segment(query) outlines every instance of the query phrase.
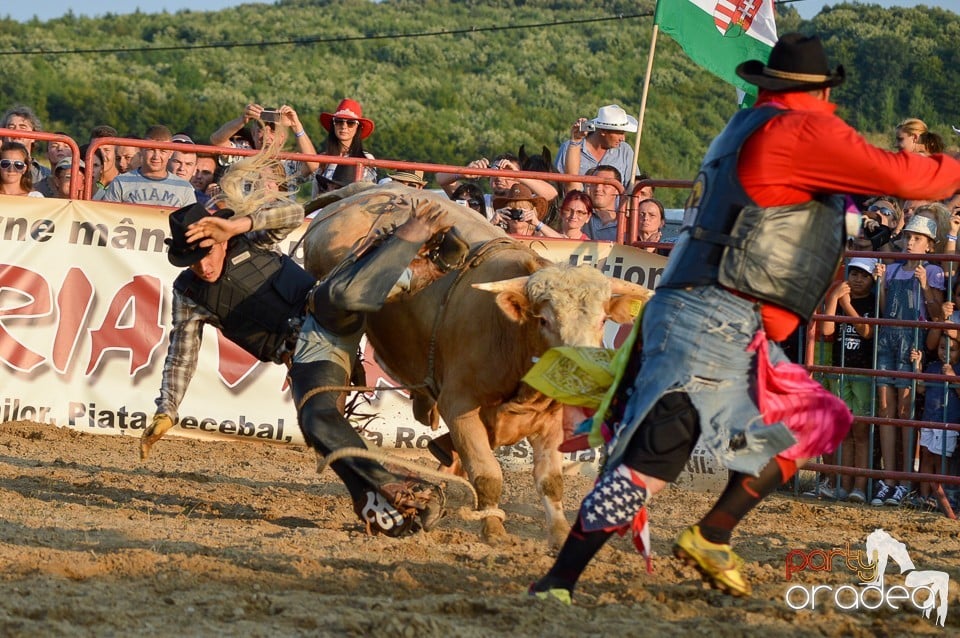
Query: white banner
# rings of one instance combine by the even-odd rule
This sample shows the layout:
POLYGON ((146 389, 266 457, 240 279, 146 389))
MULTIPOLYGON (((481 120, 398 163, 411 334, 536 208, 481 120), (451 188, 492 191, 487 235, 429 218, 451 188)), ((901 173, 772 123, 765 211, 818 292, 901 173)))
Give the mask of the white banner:
MULTIPOLYGON (((3 246, 0 283, 0 422, 19 420, 38 421, 90 433, 139 436, 153 416, 167 344, 171 285, 179 271, 167 263, 164 239, 169 231, 166 210, 110 203, 0 196, 0 241, 3 246)), ((282 366, 261 363, 222 337, 215 329, 206 328, 197 371, 180 409, 181 421, 170 434, 198 438, 303 444, 282 366)), ((554 261, 594 265, 608 274, 653 288, 660 275, 666 258, 628 247, 604 243, 557 240, 529 241, 537 252, 554 261)), ((360 411, 376 414, 363 433, 371 443, 393 448, 423 448, 436 434, 415 421, 405 394, 394 390, 369 394, 370 406, 360 411)), ((376 364, 369 347, 365 351, 367 381, 370 385, 395 386, 376 364)), ((524 443, 497 452, 503 460, 529 461, 531 449, 524 443)), ((614 346, 629 328, 608 324, 605 342, 614 346)), ((595 461, 595 450, 566 455, 570 461, 595 461)), ((307 222, 285 241, 289 252, 307 226, 307 222)))

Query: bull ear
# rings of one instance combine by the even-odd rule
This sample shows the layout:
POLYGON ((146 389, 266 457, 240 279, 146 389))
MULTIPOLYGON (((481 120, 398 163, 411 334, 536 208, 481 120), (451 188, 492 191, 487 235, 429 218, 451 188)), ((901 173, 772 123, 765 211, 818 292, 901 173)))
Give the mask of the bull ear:
POLYGON ((605 304, 605 308, 607 316, 611 321, 622 324, 631 323, 635 320, 647 299, 626 295, 618 295, 610 298, 605 304))
POLYGON ((511 291, 509 290, 498 293, 496 297, 496 302, 498 306, 507 318, 516 323, 523 323, 526 319, 529 313, 529 302, 525 294, 521 292, 511 291))
POLYGON ((637 297, 645 301, 653 295, 653 291, 640 285, 614 277, 609 277, 611 285, 611 294, 615 296, 618 295, 627 295, 637 297))

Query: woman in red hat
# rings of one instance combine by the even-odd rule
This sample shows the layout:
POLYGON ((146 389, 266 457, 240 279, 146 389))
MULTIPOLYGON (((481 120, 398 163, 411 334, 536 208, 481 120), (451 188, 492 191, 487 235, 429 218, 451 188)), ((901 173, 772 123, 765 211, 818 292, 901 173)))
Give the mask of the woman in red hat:
MULTIPOLYGON (((371 135, 375 127, 373 120, 363 117, 362 107, 356 100, 344 98, 333 113, 324 112, 319 115, 320 124, 328 133, 327 139, 320 151, 322 154, 343 157, 364 157, 368 159, 374 159, 373 155, 364 150, 362 141, 371 135)), ((321 164, 315 176, 332 179, 337 164, 321 164)), ((375 182, 377 178, 376 170, 371 167, 365 167, 361 178, 351 181, 368 181, 375 182)))

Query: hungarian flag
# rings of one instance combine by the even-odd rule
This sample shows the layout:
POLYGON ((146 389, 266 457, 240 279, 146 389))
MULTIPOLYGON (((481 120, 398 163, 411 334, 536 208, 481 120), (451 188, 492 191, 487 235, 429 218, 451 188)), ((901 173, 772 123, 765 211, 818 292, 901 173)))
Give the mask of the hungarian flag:
POLYGON ((659 0, 655 11, 655 22, 661 30, 677 41, 692 60, 712 73, 751 96, 756 96, 758 88, 740 79, 735 72, 737 65, 749 59, 767 60, 770 52, 777 39, 773 4, 775 0, 659 0))

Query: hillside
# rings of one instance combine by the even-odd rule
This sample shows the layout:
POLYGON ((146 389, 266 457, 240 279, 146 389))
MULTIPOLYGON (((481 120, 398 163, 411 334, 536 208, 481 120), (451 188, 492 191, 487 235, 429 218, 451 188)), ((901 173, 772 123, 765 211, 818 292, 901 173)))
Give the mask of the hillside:
MULTIPOLYGON (((521 146, 557 148, 576 116, 594 116, 599 105, 616 102, 637 113, 652 30, 653 0, 529 0, 481 2, 468 0, 283 0, 274 4, 251 4, 217 12, 111 15, 95 19, 68 16, 47 22, 0 20, 0 52, 7 62, 0 78, 0 103, 24 103, 36 109, 47 130, 62 130, 84 142, 92 126, 108 122, 124 133, 138 134, 157 121, 202 140, 223 122, 238 115, 249 100, 269 105, 288 103, 296 108, 314 140, 320 142, 318 116, 346 95, 359 100, 378 127, 366 145, 377 157, 459 164, 521 146)), ((960 34, 960 15, 939 9, 885 9, 868 5, 835 5, 807 23, 790 7, 778 14, 779 30, 817 31, 824 37, 831 59, 846 64, 849 81, 835 94, 842 115, 877 141, 887 141, 897 120, 919 116, 944 135, 960 118, 957 38, 960 34)), ((692 64, 671 39, 659 37, 640 159, 641 168, 658 177, 691 178, 707 145, 735 108, 733 90, 692 64)))

